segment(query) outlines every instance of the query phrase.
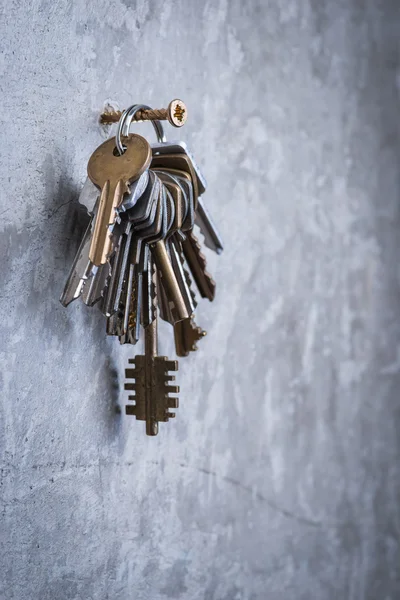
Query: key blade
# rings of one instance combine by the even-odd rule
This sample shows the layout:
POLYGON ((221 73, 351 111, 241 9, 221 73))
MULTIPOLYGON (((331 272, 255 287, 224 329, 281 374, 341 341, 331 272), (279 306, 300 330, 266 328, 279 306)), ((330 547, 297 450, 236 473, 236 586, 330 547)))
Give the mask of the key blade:
POLYGON ((142 318, 142 324, 145 328, 153 322, 157 315, 157 302, 156 279, 155 266, 151 255, 149 252, 147 263, 147 269, 143 274, 143 295, 142 318))
POLYGON ((211 301, 214 301, 216 285, 215 282, 207 270, 207 265, 206 258, 201 251, 201 247, 196 236, 194 235, 193 230, 187 233, 186 238, 181 244, 185 258, 192 274, 197 287, 202 297, 207 298, 211 301))
POLYGON ((97 266, 105 264, 112 245, 110 231, 110 226, 114 225, 117 206, 121 204, 124 193, 128 192, 128 186, 120 178, 118 181, 108 180, 104 183, 101 193, 99 207, 97 214, 92 238, 89 253, 89 257, 92 263, 97 266))
POLYGON ((96 203, 99 196, 99 190, 90 179, 91 178, 87 177, 80 194, 79 199, 79 204, 85 207, 88 213, 88 214, 92 215, 95 211, 96 203))
POLYGON ((206 332, 196 325, 192 316, 192 318, 181 321, 174 325, 174 334, 176 354, 181 357, 187 357, 191 351, 196 351, 197 347, 196 343, 206 335, 206 332))
POLYGON ((151 250, 158 270, 161 277, 161 282, 168 298, 169 302, 173 304, 175 322, 190 317, 172 265, 163 240, 160 241, 151 245, 151 250))
POLYGON ((223 249, 223 243, 219 233, 212 219, 210 214, 205 205, 203 199, 199 196, 197 208, 195 215, 195 223, 200 229, 204 237, 204 244, 209 248, 217 253, 218 255, 222 253, 223 249))
POLYGON ((90 275, 93 267, 89 257, 89 252, 94 224, 95 217, 93 214, 86 230, 74 259, 66 284, 60 299, 61 304, 65 307, 69 305, 74 300, 78 298, 82 293, 85 281, 90 275))

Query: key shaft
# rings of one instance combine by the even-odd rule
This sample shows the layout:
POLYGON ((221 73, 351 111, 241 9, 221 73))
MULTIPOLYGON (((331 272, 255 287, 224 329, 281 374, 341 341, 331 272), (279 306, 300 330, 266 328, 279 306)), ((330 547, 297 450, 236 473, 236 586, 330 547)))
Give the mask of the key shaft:
POLYGON ((166 248, 164 241, 160 240, 159 242, 151 245, 151 250, 158 270, 161 276, 161 281, 169 300, 173 303, 176 314, 176 321, 182 320, 187 318, 190 316, 187 309, 183 296, 178 283, 170 260, 166 248))
POLYGON ((115 213, 116 209, 122 201, 123 195, 126 189, 121 179, 117 180, 107 180, 103 186, 101 193, 99 208, 96 219, 89 252, 89 258, 93 264, 97 266, 105 264, 112 245, 109 227, 115 222, 115 213))

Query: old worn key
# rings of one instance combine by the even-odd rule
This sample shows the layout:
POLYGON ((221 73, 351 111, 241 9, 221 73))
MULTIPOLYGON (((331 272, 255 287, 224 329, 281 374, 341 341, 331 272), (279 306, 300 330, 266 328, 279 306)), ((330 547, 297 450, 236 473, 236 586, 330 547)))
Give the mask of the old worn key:
POLYGON ((149 167, 151 160, 151 147, 144 137, 134 134, 124 138, 125 152, 119 156, 115 148, 115 139, 111 138, 99 146, 90 159, 88 165, 88 175, 91 180, 101 191, 100 201, 93 232, 89 253, 89 259, 94 265, 98 266, 106 263, 112 245, 109 227, 115 222, 116 211, 121 205, 125 194, 129 192, 129 184, 139 178, 149 167))
POLYGON ((151 436, 158 435, 158 422, 166 422, 171 418, 175 417, 175 413, 170 409, 176 409, 179 403, 178 398, 169 396, 170 393, 179 393, 179 386, 169 384, 176 379, 168 371, 178 371, 178 361, 168 360, 165 356, 157 356, 157 317, 144 329, 145 335, 145 354, 137 356, 129 362, 135 366, 126 370, 126 378, 135 380, 135 383, 125 383, 125 389, 134 393, 128 398, 135 403, 126 406, 126 414, 135 416, 137 420, 146 421, 146 433, 151 436))

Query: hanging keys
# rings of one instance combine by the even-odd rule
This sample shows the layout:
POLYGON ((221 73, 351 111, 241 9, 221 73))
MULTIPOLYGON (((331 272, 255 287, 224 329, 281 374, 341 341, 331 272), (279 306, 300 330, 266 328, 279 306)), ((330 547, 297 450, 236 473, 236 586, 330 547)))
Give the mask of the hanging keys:
POLYGON ((202 198, 206 188, 206 182, 184 142, 166 142, 161 122, 153 121, 159 142, 150 146, 142 136, 129 133, 130 125, 136 114, 142 119, 160 117, 166 111, 154 111, 143 105, 135 105, 122 113, 116 137, 106 141, 92 154, 88 164, 88 179, 79 198, 91 219, 74 260, 61 300, 64 307, 80 296, 87 306, 97 306, 106 318, 106 333, 118 337, 121 344, 136 344, 144 332, 144 354, 129 361, 132 366, 126 370, 125 389, 131 392, 126 413, 146 422, 146 434, 157 435, 160 422, 166 422, 176 414, 172 410, 178 408, 178 398, 169 396, 180 391, 169 371, 178 371, 178 362, 158 355, 157 327, 159 317, 173 326, 176 355, 184 358, 197 349, 197 344, 207 333, 193 321, 197 303, 197 294, 212 301, 215 296, 215 282, 207 270, 206 258, 194 230, 195 225, 199 227, 207 247, 218 253, 223 249, 222 242, 202 198))

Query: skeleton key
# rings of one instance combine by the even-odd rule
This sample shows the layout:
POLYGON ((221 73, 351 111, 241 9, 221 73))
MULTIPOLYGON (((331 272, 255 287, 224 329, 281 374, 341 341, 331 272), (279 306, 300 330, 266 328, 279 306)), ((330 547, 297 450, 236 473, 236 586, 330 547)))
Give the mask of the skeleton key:
POLYGON ((195 351, 198 349, 196 343, 206 335, 206 331, 203 330, 195 324, 193 315, 191 318, 175 323, 174 328, 174 336, 176 352, 177 356, 185 357, 189 355, 190 351, 195 351))
POLYGON ((106 263, 111 247, 110 228, 116 221, 116 210, 121 206, 124 196, 129 190, 129 184, 139 178, 148 168, 151 160, 151 150, 147 141, 139 135, 132 134, 125 139, 126 150, 121 156, 115 155, 115 139, 111 138, 101 145, 92 155, 88 164, 88 174, 90 178, 101 190, 100 201, 90 247, 89 256, 92 263, 97 266, 106 263))
POLYGON ((178 361, 168 361, 167 357, 157 356, 157 317, 144 329, 145 335, 145 354, 137 356, 129 361, 135 367, 126 369, 126 379, 135 379, 135 383, 125 383, 125 389, 135 393, 128 398, 136 404, 126 406, 126 414, 136 416, 136 420, 146 420, 146 435, 155 436, 158 432, 158 422, 167 422, 170 418, 175 417, 175 413, 170 412, 171 407, 175 409, 179 406, 178 399, 169 397, 169 393, 179 393, 179 387, 175 385, 168 385, 168 383, 175 380, 174 376, 169 375, 167 371, 178 371, 178 361))

